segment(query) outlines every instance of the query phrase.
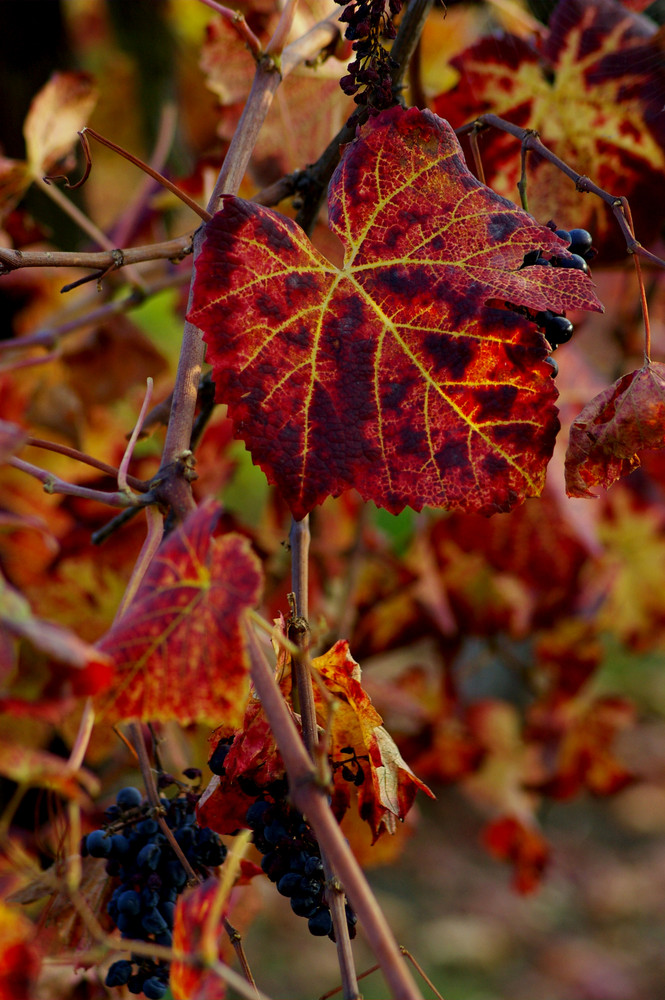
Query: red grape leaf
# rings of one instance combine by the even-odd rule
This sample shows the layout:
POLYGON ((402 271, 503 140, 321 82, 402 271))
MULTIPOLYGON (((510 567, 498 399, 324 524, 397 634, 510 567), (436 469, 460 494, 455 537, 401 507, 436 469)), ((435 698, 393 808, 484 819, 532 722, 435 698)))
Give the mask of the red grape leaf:
POLYGON ((624 376, 589 402, 572 424, 565 462, 566 490, 570 497, 595 497, 590 487, 597 486, 608 487, 619 478, 628 474, 640 465, 640 456, 643 451, 665 447, 665 363, 650 362, 642 368, 624 376))
POLYGON ((477 181, 467 169, 451 128, 429 112, 395 107, 372 119, 348 148, 330 184, 329 224, 346 249, 341 271, 319 254, 294 222, 266 208, 228 196, 206 228, 206 239, 198 261, 190 320, 204 331, 219 400, 227 403, 236 431, 299 519, 327 497, 351 487, 392 512, 425 505, 490 513, 511 508, 526 495, 540 493, 558 426, 545 342, 528 319, 500 306, 506 302, 532 309, 601 308, 585 275, 571 268, 521 267, 525 253, 541 247, 545 254, 560 253, 564 245, 551 231, 477 181))
MULTIPOLYGON (((199 952, 202 941, 203 931, 218 893, 219 882, 212 878, 202 884, 186 891, 178 899, 175 912, 173 932, 173 948, 181 954, 190 955, 199 952)), ((182 961, 174 961, 171 966, 170 985, 175 1000, 222 1000, 226 995, 225 981, 209 969, 182 961)), ((223 912, 219 917, 219 934, 220 942, 225 936, 222 922, 223 912)))
POLYGON ((556 799, 569 799, 584 789, 596 795, 614 795, 636 778, 618 758, 614 745, 619 733, 635 723, 635 707, 625 699, 608 696, 594 699, 589 705, 574 701, 567 711, 562 711, 552 702, 534 706, 529 719, 529 730, 532 738, 540 736, 544 775, 540 780, 530 783, 531 788, 556 799), (558 738, 558 746, 553 746, 553 737, 558 738))
POLYGON ((209 500, 190 516, 184 524, 168 536, 152 562, 128 611, 98 644, 98 648, 111 655, 116 665, 115 681, 99 703, 100 709, 115 719, 135 717, 146 720, 177 718, 182 724, 212 719, 236 725, 241 721, 249 688, 244 632, 244 612, 257 602, 262 582, 261 566, 247 539, 231 532, 219 538, 212 537, 221 508, 209 500))
MULTIPOLYGON (((451 60, 461 77, 453 90, 434 99, 433 108, 456 128, 489 111, 522 126, 537 130, 543 142, 574 169, 612 193, 629 197, 637 238, 646 243, 657 236, 665 220, 665 201, 662 196, 662 179, 665 168, 665 64, 652 23, 611 0, 560 0, 553 12, 541 48, 512 35, 485 37, 451 60)), ((573 184, 551 165, 531 154, 528 161, 528 198, 530 211, 542 220, 555 219, 560 226, 588 228, 604 260, 626 257, 625 242, 607 206, 595 197, 580 198, 573 184)), ((481 138, 481 154, 487 182, 507 197, 515 197, 521 169, 518 145, 513 137, 490 131, 481 138)))
POLYGON ((549 859, 550 850, 546 840, 535 825, 529 824, 514 816, 503 816, 488 824, 483 832, 483 841, 490 854, 499 859, 510 861, 514 866, 514 886, 518 892, 525 894, 538 888, 549 859))
POLYGON ((0 1000, 33 1000, 37 992, 37 983, 42 959, 36 943, 37 937, 36 927, 22 913, 0 901, 0 1000))

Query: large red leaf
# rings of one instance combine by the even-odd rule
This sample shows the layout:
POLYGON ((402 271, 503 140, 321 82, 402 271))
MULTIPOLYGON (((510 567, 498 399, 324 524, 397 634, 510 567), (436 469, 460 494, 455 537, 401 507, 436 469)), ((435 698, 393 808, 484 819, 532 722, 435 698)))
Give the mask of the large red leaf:
MULTIPOLYGON (((653 22, 630 12, 613 0, 560 0, 554 10, 541 46, 508 34, 483 38, 451 60, 461 77, 454 89, 435 98, 433 108, 456 128, 489 111, 519 125, 537 130, 544 143, 582 175, 587 175, 611 193, 629 197, 638 239, 647 243, 659 233, 665 219, 662 180, 665 163, 665 63, 653 22)), ((532 155, 528 161, 528 199, 530 211, 543 220, 555 219, 560 226, 589 228, 604 261, 625 256, 625 242, 611 214, 600 200, 590 197, 582 198, 571 183, 550 164, 532 155)), ((481 138, 481 153, 487 182, 507 197, 516 197, 521 168, 519 147, 514 138, 491 131, 481 138)))
POLYGON ((332 180, 329 197, 330 225, 346 249, 341 270, 319 255, 295 223, 265 208, 228 196, 210 224, 198 263, 190 319, 204 331, 219 398, 228 404, 236 431, 299 519, 327 497, 351 487, 391 511, 427 505, 490 513, 511 508, 526 495, 539 493, 558 427, 545 343, 530 321, 503 306, 506 301, 530 309, 600 308, 587 277, 573 269, 521 267, 525 253, 539 247, 546 255, 561 254, 564 245, 552 232, 471 177, 451 127, 429 112, 392 108, 369 122, 346 152, 332 180))
POLYGON ((260 564, 246 539, 233 533, 217 538, 212 536, 219 514, 219 506, 210 500, 203 505, 169 536, 154 558, 128 611, 100 642, 98 647, 112 656, 117 668, 114 682, 99 707, 114 719, 136 717, 146 720, 177 718, 182 724, 212 719, 236 726, 242 718, 248 691, 248 664, 245 653, 244 612, 258 601, 262 580, 260 564))
POLYGON ((642 368, 624 376, 589 402, 572 424, 565 464, 567 494, 576 497, 593 497, 592 486, 608 487, 619 478, 631 472, 640 465, 640 455, 645 450, 661 448, 665 445, 665 364, 650 362, 642 368))

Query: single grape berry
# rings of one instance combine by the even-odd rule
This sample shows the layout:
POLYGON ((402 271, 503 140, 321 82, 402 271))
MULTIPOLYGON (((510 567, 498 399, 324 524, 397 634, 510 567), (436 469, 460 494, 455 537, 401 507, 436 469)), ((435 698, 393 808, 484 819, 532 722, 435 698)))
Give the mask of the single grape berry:
POLYGON ((564 316, 556 315, 548 320, 544 326, 544 332, 546 338, 553 348, 570 340, 573 334, 574 330, 572 322, 564 316))
POLYGON ((143 798, 141 791, 137 788, 132 786, 122 788, 117 794, 116 799, 117 806, 124 811, 138 807, 142 804, 143 798))
POLYGON ((141 909, 141 898, 136 891, 130 889, 120 894, 117 899, 117 908, 119 913, 123 913, 129 915, 137 915, 141 909))
POLYGON ((105 986, 112 987, 123 986, 127 984, 132 974, 132 966, 130 962, 126 960, 120 960, 111 964, 105 978, 105 986))
POLYGON ((224 762, 231 748, 231 744, 224 742, 220 742, 213 752, 208 762, 209 768, 213 774, 222 775, 224 774, 224 762))
POLYGON ((571 242, 571 235, 569 231, 562 229, 556 229, 555 234, 561 239, 568 244, 572 243, 571 242))
POLYGON ((592 248, 592 236, 587 230, 579 228, 570 230, 570 251, 584 257, 592 248))
POLYGON ((551 377, 554 378, 558 375, 559 371, 558 363, 551 357, 546 357, 545 361, 552 369, 551 373, 551 377))
POLYGON ((108 858, 111 852, 111 838, 106 836, 103 830, 96 830, 87 835, 86 842, 86 847, 88 852, 92 857, 99 858, 108 858))
POLYGON ((333 927, 331 914, 328 906, 322 906, 308 919, 308 928, 311 934, 315 936, 325 936, 329 935, 333 927))
POLYGON ((573 253, 568 257, 556 257, 555 262, 557 267, 578 269, 587 274, 589 269, 585 259, 578 254, 573 253))
POLYGON ((147 1000, 160 1000, 165 995, 167 988, 166 984, 165 984, 156 977, 150 977, 144 981, 142 990, 147 1000))

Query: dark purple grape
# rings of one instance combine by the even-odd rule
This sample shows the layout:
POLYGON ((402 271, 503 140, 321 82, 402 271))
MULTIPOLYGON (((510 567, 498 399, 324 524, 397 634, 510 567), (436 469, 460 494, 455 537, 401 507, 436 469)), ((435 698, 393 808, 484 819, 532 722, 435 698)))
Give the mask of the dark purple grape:
POLYGON ((568 244, 572 243, 571 242, 571 234, 569 231, 562 229, 556 229, 555 234, 561 239, 568 244))
POLYGON ((146 934, 150 935, 155 934, 160 934, 168 930, 168 926, 163 917, 157 909, 153 909, 148 911, 141 916, 141 925, 146 934))
POLYGON ((137 788, 132 786, 122 788, 117 794, 116 799, 117 806, 124 811, 141 806, 143 799, 141 791, 137 788))
POLYGON ((111 964, 105 978, 105 985, 109 987, 116 987, 126 985, 131 977, 132 971, 132 966, 130 962, 126 960, 120 960, 111 964))
POLYGON ((176 907, 174 902, 164 901, 159 904, 159 911, 162 915, 166 923, 168 928, 172 929, 176 907))
POLYGON ((106 836, 103 830, 95 830, 87 835, 86 842, 87 850, 91 857, 100 858, 108 858, 111 852, 111 838, 106 836))
POLYGON ((561 268, 578 269, 586 273, 588 272, 588 265, 585 259, 576 253, 572 253, 569 257, 556 257, 556 266, 561 268))
POLYGON ((143 847, 137 856, 136 862, 138 867, 142 869, 146 869, 154 871, 159 865, 161 858, 161 851, 158 845, 151 842, 143 847))
POLYGON ((160 1000, 166 994, 167 986, 156 977, 150 977, 143 982, 143 992, 147 1000, 160 1000))
POLYGON ((232 746, 225 742, 220 742, 216 747, 211 756, 208 762, 208 766, 213 774, 222 775, 225 773, 224 768, 224 764, 227 756, 232 746))
POLYGON ((323 873, 323 864, 321 858, 316 856, 309 856, 307 859, 303 867, 304 874, 310 877, 323 873))
POLYGON ((159 823, 155 820, 150 818, 139 822, 136 826, 136 833, 141 836, 147 838, 153 838, 159 832, 159 823))
POLYGON ((290 900, 290 904, 293 911, 296 915, 309 918, 318 908, 320 904, 318 897, 312 896, 293 896, 290 900))
POLYGON ((116 834, 111 837, 111 856, 116 859, 121 860, 129 853, 129 840, 122 834, 116 834))
POLYGON ((559 371, 558 363, 551 357, 546 357, 545 362, 552 368, 551 375, 552 379, 558 375, 559 371))
POLYGON ((180 861, 176 860, 168 861, 167 868, 167 882, 178 889, 183 889, 187 882, 187 875, 180 861))
POLYGON ((329 935, 333 927, 331 914, 328 906, 323 906, 316 910, 308 919, 308 927, 311 934, 315 936, 325 936, 329 935))
POLYGON ((143 992, 144 977, 141 973, 131 976, 127 984, 128 989, 133 995, 137 995, 143 992))
POLYGON ((560 344, 568 342, 572 337, 574 330, 572 322, 564 316, 556 315, 548 319, 544 326, 544 332, 547 339, 553 348, 560 344))
POLYGON ((125 938, 135 938, 140 935, 140 924, 136 916, 125 913, 119 913, 115 924, 125 938))
POLYGON ((592 237, 590 233, 584 229, 577 228, 570 231, 570 251, 584 257, 592 248, 592 237))
POLYGON ((137 915, 141 909, 142 898, 135 890, 129 889, 119 895, 117 899, 117 908, 119 913, 123 913, 129 915, 137 915))
POLYGON ((303 878, 301 874, 297 872, 289 872, 281 877, 277 883, 277 890, 281 895, 289 897, 296 895, 301 894, 302 888, 303 878))
POLYGON ((141 893, 141 897, 140 897, 142 908, 145 910, 149 910, 154 908, 159 905, 160 899, 158 892, 149 888, 144 888, 141 893))
POLYGON ((259 799, 252 804, 247 811, 246 816, 246 822, 251 829, 264 825, 265 818, 273 807, 272 805, 263 799, 259 799))

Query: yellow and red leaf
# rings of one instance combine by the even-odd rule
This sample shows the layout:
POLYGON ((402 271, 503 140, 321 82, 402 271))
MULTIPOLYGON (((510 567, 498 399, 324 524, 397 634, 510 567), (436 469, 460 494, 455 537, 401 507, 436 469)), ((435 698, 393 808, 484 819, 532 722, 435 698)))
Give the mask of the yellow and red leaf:
POLYGON ((565 253, 564 244, 552 232, 478 182, 468 170, 451 128, 429 112, 392 108, 369 122, 348 148, 330 184, 329 224, 346 249, 343 268, 335 267, 315 250, 295 223, 266 208, 228 196, 210 223, 198 262, 190 320, 204 330, 219 400, 227 403, 236 431, 299 519, 327 497, 352 487, 392 512, 429 505, 490 514, 513 507, 527 495, 539 494, 558 427, 545 342, 533 323, 504 304, 533 309, 600 308, 587 276, 571 268, 521 268, 526 252, 565 253))
POLYGON ((642 451, 665 447, 665 363, 650 362, 642 368, 624 376, 589 402, 572 424, 565 464, 567 494, 574 497, 594 497, 591 487, 608 487, 618 479, 630 473, 640 465, 642 451))
POLYGON ((218 538, 212 537, 221 510, 215 502, 207 501, 167 538, 151 564, 128 611, 97 645, 113 658, 116 670, 113 684, 100 700, 99 709, 111 718, 137 718, 145 720, 179 719, 180 723, 222 719, 232 727, 241 721, 249 688, 244 632, 244 613, 257 602, 262 584, 261 567, 247 540, 234 532, 218 538))

